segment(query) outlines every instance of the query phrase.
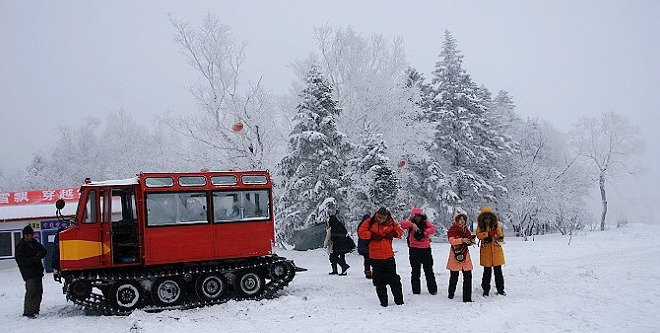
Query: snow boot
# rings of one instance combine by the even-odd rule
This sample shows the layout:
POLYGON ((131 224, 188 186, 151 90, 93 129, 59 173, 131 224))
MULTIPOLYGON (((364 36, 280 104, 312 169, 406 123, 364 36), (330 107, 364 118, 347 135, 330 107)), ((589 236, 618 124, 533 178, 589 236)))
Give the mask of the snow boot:
POLYGON ((472 288, 472 272, 470 271, 463 271, 463 289, 462 287, 463 296, 462 294, 463 302, 472 302, 472 296, 471 298, 472 288))
POLYGON ((336 275, 338 274, 337 265, 338 264, 333 263, 332 265, 331 263, 332 271, 328 274, 331 275, 336 275))
POLYGON ((404 300, 403 296, 402 287, 400 281, 397 283, 392 283, 391 288, 395 304, 400 305, 404 304, 404 300))
POLYGON ((413 279, 411 280, 412 292, 414 294, 420 294, 421 292, 421 286, 419 278, 417 280, 413 279))
POLYGON ((387 307, 388 305, 388 296, 386 286, 377 286, 376 288, 376 292, 380 302, 380 305, 383 307, 387 307))
POLYGON ((455 294, 455 291, 457 284, 459 272, 457 271, 450 271, 450 276, 448 288, 448 297, 449 299, 453 299, 455 294))
POLYGON ((350 267, 351 266, 347 264, 343 264, 345 265, 342 265, 342 269, 341 273, 338 274, 344 276, 347 275, 347 271, 350 267))

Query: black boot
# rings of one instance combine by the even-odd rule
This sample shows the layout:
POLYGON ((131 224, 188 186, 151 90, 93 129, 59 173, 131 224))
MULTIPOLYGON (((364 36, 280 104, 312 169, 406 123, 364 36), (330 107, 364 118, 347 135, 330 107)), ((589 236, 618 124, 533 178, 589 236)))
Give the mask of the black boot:
POLYGON ((436 295, 437 293, 437 289, 438 289, 436 281, 432 271, 431 270, 430 276, 428 273, 426 276, 426 281, 428 290, 431 295, 436 295))
POLYGON ((490 286, 491 288, 491 282, 492 268, 490 267, 483 267, 484 269, 481 286, 482 286, 483 292, 483 296, 485 297, 489 296, 490 286))
POLYGON ((403 294, 402 289, 402 285, 400 281, 400 280, 391 285, 391 288, 395 304, 400 305, 404 304, 403 294))
POLYGON ((472 272, 470 271, 463 271, 463 293, 462 298, 463 296, 463 302, 472 302, 471 293, 472 295, 472 272))
POLYGON ((457 284, 459 272, 457 271, 450 271, 450 276, 448 290, 448 296, 449 300, 454 298, 455 291, 457 284))
POLYGON ((341 266, 342 270, 341 273, 338 274, 343 276, 346 275, 347 275, 347 271, 350 267, 351 266, 345 263, 342 265, 341 266))
POLYGON ((502 296, 506 296, 506 294, 504 290, 504 280, 502 272, 502 266, 495 266, 494 269, 495 283, 497 291, 497 294, 502 296))
POLYGON ((388 297, 386 285, 382 285, 384 286, 376 286, 376 292, 380 302, 380 305, 383 307, 387 307, 388 305, 388 297))
POLYGON ((336 263, 333 263, 331 264, 332 270, 329 274, 330 275, 336 275, 338 274, 337 265, 336 263))
POLYGON ((416 279, 413 278, 411 281, 412 289, 413 294, 420 294, 421 292, 420 278, 416 279))

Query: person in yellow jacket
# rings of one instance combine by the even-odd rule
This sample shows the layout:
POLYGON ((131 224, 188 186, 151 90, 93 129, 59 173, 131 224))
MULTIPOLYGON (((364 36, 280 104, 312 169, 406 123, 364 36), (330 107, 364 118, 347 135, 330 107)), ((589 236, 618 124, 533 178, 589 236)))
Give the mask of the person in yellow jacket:
POLYGON ((501 266, 505 264, 504 253, 502 246, 503 242, 503 234, 502 229, 497 217, 490 207, 486 206, 482 208, 477 220, 478 224, 476 232, 477 238, 481 241, 480 252, 480 265, 484 267, 482 280, 483 296, 488 297, 490 292, 492 271, 494 271, 495 279, 495 283, 498 295, 505 296, 504 285, 504 280, 501 266))

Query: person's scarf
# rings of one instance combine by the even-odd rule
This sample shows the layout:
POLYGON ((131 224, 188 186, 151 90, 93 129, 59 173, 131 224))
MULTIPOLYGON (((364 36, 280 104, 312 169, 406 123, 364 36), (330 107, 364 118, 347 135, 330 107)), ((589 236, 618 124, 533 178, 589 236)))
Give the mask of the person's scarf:
MULTIPOLYGON (((453 224, 450 228, 447 233, 448 238, 466 238, 470 239, 472 236, 470 231, 466 226, 456 225, 458 224, 453 224)), ((461 253, 465 254, 468 250, 468 248, 467 244, 463 243, 460 245, 456 245, 456 248, 460 249, 461 253)), ((453 244, 452 247, 454 247, 453 244)))

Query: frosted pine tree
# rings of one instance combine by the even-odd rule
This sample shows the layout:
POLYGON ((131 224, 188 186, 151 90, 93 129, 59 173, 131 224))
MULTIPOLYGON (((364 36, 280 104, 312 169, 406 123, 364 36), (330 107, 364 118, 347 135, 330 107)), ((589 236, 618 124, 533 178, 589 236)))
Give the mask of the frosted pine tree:
POLYGON ((493 119, 488 110, 488 103, 482 99, 483 95, 462 66, 462 56, 457 48, 457 43, 448 31, 445 31, 445 38, 439 60, 436 64, 431 84, 432 101, 428 113, 429 119, 437 123, 434 149, 434 155, 443 160, 442 166, 448 177, 447 181, 454 195, 446 197, 449 210, 461 208, 471 215, 475 214, 481 205, 495 203, 498 196, 507 190, 501 185, 503 176, 497 167, 497 159, 507 147, 500 144, 503 139, 501 135, 494 130, 493 119))
POLYGON ((381 134, 375 134, 367 123, 364 127, 362 135, 362 143, 353 149, 353 157, 349 162, 351 186, 349 193, 350 210, 353 217, 351 221, 359 222, 358 218, 365 214, 370 214, 379 207, 384 206, 392 209, 396 206, 397 200, 398 182, 395 174, 390 165, 389 159, 386 155, 387 148, 381 134))
POLYGON ((430 151, 434 144, 434 139, 436 123, 430 118, 428 113, 431 103, 431 95, 430 85, 424 82, 424 78, 417 70, 410 68, 406 71, 406 86, 417 91, 416 98, 410 101, 415 104, 419 111, 405 129, 408 137, 412 138, 402 152, 402 156, 397 173, 399 180, 398 206, 396 210, 404 217, 408 218, 411 206, 423 207, 425 212, 432 221, 441 221, 444 217, 446 206, 446 202, 451 200, 455 196, 450 190, 443 174, 441 164, 436 157, 430 151))
POLYGON ((293 231, 323 222, 329 214, 339 213, 341 219, 345 220, 346 209, 346 187, 344 183, 344 160, 349 147, 345 142, 345 136, 337 130, 336 118, 341 112, 332 96, 332 87, 323 77, 316 67, 313 65, 306 79, 306 86, 299 96, 301 100, 296 109, 293 128, 289 136, 288 153, 281 161, 279 166, 283 189, 276 205, 278 224, 278 236, 280 240, 287 240, 293 231))

